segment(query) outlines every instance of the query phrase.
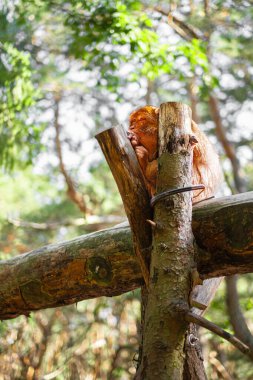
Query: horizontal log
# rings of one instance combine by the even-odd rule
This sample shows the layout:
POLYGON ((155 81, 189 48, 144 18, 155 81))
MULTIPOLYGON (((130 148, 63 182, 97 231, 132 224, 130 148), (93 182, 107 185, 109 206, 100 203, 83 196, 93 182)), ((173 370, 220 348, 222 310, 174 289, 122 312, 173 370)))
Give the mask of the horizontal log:
POLYGON ((247 192, 241 194, 215 199, 201 203, 195 206, 193 212, 193 224, 192 226, 196 242, 199 248, 199 253, 197 258, 198 270, 202 278, 209 278, 228 275, 249 273, 253 272, 253 192, 247 192))
POLYGON ((139 265, 132 246, 131 233, 128 223, 123 227, 108 229, 82 236, 65 242, 46 246, 8 260, 0 262, 0 320, 13 318, 21 314, 28 315, 30 311, 72 304, 82 300, 104 296, 115 296, 138 288, 143 282, 139 265))
MULTIPOLYGON (((0 261, 0 319, 8 319, 23 314, 27 315, 30 311, 59 306, 75 303, 82 300, 103 296, 115 296, 132 290, 144 285, 139 265, 133 250, 130 227, 126 225, 120 226, 86 235, 64 242, 44 247, 5 261, 0 261)), ((193 208, 193 231, 199 250, 197 261, 199 273, 203 279, 239 273, 239 274, 253 272, 253 192, 202 202, 193 208)))

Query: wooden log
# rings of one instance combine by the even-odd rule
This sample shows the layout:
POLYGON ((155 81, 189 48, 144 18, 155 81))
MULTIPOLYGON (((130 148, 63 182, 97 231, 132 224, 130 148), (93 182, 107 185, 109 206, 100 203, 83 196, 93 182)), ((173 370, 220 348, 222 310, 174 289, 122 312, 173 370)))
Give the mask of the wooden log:
POLYGON ((150 205, 149 195, 146 188, 144 178, 135 153, 127 136, 126 132, 122 126, 112 128, 108 129, 96 135, 96 137, 101 147, 112 173, 117 184, 132 231, 134 249, 138 258, 145 283, 148 285, 149 279, 149 259, 152 241, 152 235, 151 226, 146 222, 152 218, 152 211, 150 205))
MULTIPOLYGON (((177 306, 182 304, 189 308, 189 296, 191 289, 191 273, 194 266, 194 253, 193 236, 191 228, 192 212, 192 205, 191 192, 182 192, 157 203, 154 207, 154 221, 161 227, 154 229, 150 269, 150 283, 145 314, 145 321, 143 333, 143 346, 141 351, 140 364, 135 378, 150 380, 156 378, 160 380, 179 380, 183 378, 184 358, 184 343, 188 325, 179 312, 177 306)), ((191 109, 186 105, 179 103, 170 102, 161 105, 159 115, 159 149, 157 190, 158 194, 170 189, 188 187, 191 183, 193 148, 190 142, 191 132, 191 109)))
POLYGON ((193 224, 193 229, 197 245, 199 247, 197 260, 198 266, 198 270, 202 278, 207 278, 230 275, 238 273, 248 273, 253 271, 253 263, 252 259, 253 245, 253 192, 248 192, 228 197, 220 198, 202 202, 194 207, 193 224))
MULTIPOLYGON (((78 237, 72 240, 47 246, 13 258, 0 262, 0 319, 7 319, 36 310, 71 304, 86 299, 104 296, 115 296, 136 289, 144 284, 141 271, 133 249, 131 231, 127 223, 123 226, 109 229, 78 237)), ((234 274, 253 273, 253 220, 252 216, 253 204, 253 191, 242 194, 202 202, 193 207, 193 232, 197 242, 200 247, 197 259, 198 270, 202 279, 234 274), (237 235, 237 228, 240 235, 237 235)))
POLYGON ((0 261, 0 320, 12 318, 22 314, 28 315, 30 311, 72 304, 85 299, 94 298, 102 296, 114 296, 137 288, 144 284, 139 265, 133 250, 130 227, 123 227, 109 229, 73 239, 69 241, 44 247, 5 261, 0 261))

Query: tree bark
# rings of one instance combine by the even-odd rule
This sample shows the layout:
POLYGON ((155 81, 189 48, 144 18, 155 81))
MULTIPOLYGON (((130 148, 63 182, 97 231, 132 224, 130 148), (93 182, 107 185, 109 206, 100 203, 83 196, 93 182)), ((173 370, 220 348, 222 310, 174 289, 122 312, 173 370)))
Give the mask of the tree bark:
POLYGON ((152 213, 148 191, 147 191, 144 178, 135 153, 128 138, 125 129, 121 126, 108 129, 100 133, 96 136, 111 170, 118 187, 131 228, 132 232, 134 249, 136 253, 142 272, 145 283, 148 284, 149 278, 149 260, 152 241, 151 227, 146 221, 152 218, 152 213))
MULTIPOLYGON (((7 319, 36 310, 76 303, 81 300, 103 296, 115 296, 136 289, 144 284, 140 268, 133 249, 131 231, 127 223, 126 225, 89 234, 64 242, 43 247, 25 254, 0 262, 0 319, 7 319)), ((199 272, 202 279, 228 275, 236 273, 240 274, 253 272, 253 238, 252 234, 253 224, 252 212, 253 208, 253 192, 203 202, 193 207, 193 221, 192 226, 194 235, 199 248, 196 260, 199 272)), ((201 303, 210 302, 201 296, 201 303)))
POLYGON ((130 228, 128 226, 110 229, 90 234, 65 242, 40 248, 12 259, 0 262, 0 319, 6 319, 13 318, 21 314, 28 315, 30 311, 72 304, 85 299, 94 298, 102 296, 115 296, 135 289, 143 285, 143 280, 138 262, 133 250, 130 228))
POLYGON ((252 213, 253 211, 252 192, 242 194, 229 197, 220 198, 219 200, 212 200, 201 205, 197 205, 194 209, 193 224, 193 229, 196 241, 199 248, 196 260, 198 265, 198 270, 201 274, 201 278, 208 278, 238 274, 248 273, 252 272, 253 264, 251 255, 253 251, 252 238, 252 213), (208 217, 206 213, 208 207, 208 217))
POLYGON ((186 356, 184 364, 183 380, 207 380, 207 378, 203 364, 203 359, 201 345, 198 336, 198 329, 196 325, 192 323, 190 323, 186 336, 185 341, 185 347, 184 349, 186 356))
MULTIPOLYGON (((147 304, 145 312, 145 319, 142 356, 137 378, 150 380, 156 378, 162 380, 173 379, 178 380, 182 379, 184 362, 184 340, 188 324, 182 316, 181 308, 188 308, 189 296, 191 289, 191 270, 194 266, 194 258, 193 235, 191 229, 192 208, 191 193, 186 192, 172 196, 164 201, 160 201, 155 207, 155 222, 157 226, 153 235, 153 246, 151 257, 150 275, 151 279, 147 297, 147 304)), ((192 147, 190 143, 191 127, 191 111, 188 106, 178 103, 166 103, 161 105, 159 116, 159 149, 157 190, 158 194, 169 189, 185 187, 191 183, 192 153, 192 147)))

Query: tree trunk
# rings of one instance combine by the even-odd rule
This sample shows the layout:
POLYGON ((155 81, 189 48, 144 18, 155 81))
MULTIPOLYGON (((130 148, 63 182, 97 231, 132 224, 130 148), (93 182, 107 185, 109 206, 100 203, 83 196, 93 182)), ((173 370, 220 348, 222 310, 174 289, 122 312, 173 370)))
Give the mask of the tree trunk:
POLYGON ((183 380, 207 380, 207 378, 204 367, 203 362, 202 350, 200 342, 198 336, 198 330, 195 324, 191 323, 189 326, 185 340, 185 346, 184 350, 186 355, 184 365, 183 380))
MULTIPOLYGON (((191 195, 188 191, 159 202, 155 208, 155 220, 157 227, 153 236, 153 248, 151 257, 150 276, 150 285, 148 291, 143 333, 143 347, 140 367, 136 377, 140 379, 179 380, 183 378, 184 358, 184 342, 188 325, 181 312, 188 308, 189 295, 191 290, 191 270, 194 265, 193 235, 191 229, 192 208, 191 195)), ((167 103, 160 106, 159 125, 159 155, 157 189, 158 193, 173 188, 185 187, 191 183, 192 149, 189 141, 191 132, 191 112, 188 106, 177 103, 167 103)))

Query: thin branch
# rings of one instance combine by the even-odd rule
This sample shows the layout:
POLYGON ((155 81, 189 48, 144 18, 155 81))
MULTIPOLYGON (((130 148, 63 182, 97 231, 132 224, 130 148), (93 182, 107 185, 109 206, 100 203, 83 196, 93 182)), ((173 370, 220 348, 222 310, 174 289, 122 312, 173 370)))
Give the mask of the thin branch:
POLYGON ((233 171, 234 180, 236 189, 239 193, 246 191, 245 183, 240 173, 240 165, 238 160, 236 156, 236 152, 234 147, 232 143, 228 140, 222 121, 219 109, 218 99, 211 94, 209 98, 209 107, 212 118, 215 124, 217 137, 221 143, 224 150, 231 163, 233 171))
MULTIPOLYGON (((218 138, 225 152, 231 163, 235 185, 237 192, 245 192, 246 190, 245 182, 242 177, 240 171, 240 164, 238 158, 237 160, 236 151, 234 145, 227 139, 226 133, 220 113, 218 99, 210 91, 209 102, 209 108, 210 114, 214 122, 215 126, 215 130, 218 138)), ((207 57, 211 67, 211 47, 210 43, 211 37, 212 32, 209 30, 207 34, 208 47, 207 48, 207 57)), ((204 7, 205 15, 208 19, 210 11, 210 5, 208 0, 204 1, 204 7)))
POLYGON ((217 376, 220 375, 221 377, 221 379, 228 380, 233 380, 233 379, 228 372, 223 363, 222 364, 220 360, 217 359, 217 357, 213 355, 217 353, 213 351, 214 352, 211 352, 208 358, 209 363, 214 367, 215 371, 216 373, 217 371, 217 376))
POLYGON ((247 325, 242 311, 239 302, 239 295, 237 289, 237 276, 230 276, 226 278, 226 300, 229 317, 231 323, 235 334, 239 339, 249 346, 253 352, 253 337, 247 325))
POLYGON ((67 193, 70 199, 79 207, 80 211, 86 214, 88 210, 86 205, 82 194, 77 191, 76 192, 75 186, 72 179, 67 172, 66 168, 65 167, 63 159, 61 142, 60 137, 59 111, 59 106, 61 97, 59 94, 55 94, 55 98, 54 121, 54 126, 56 134, 55 137, 55 141, 57 154, 59 159, 60 169, 60 170, 64 177, 67 185, 67 193))
POLYGON ((231 194, 234 194, 232 195, 236 194, 235 188, 233 184, 232 184, 228 173, 226 172, 228 171, 223 170, 223 174, 225 182, 230 190, 231 194))
POLYGON ((31 228, 37 230, 54 230, 63 226, 71 226, 76 227, 83 226, 87 230, 97 230, 98 227, 102 225, 108 225, 112 224, 113 225, 124 222, 126 219, 125 217, 116 215, 101 216, 95 215, 87 215, 87 218, 81 218, 52 222, 41 222, 41 223, 11 218, 8 218, 8 222, 16 227, 21 228, 31 228))
POLYGON ((252 361, 253 359, 253 353, 247 345, 246 345, 237 338, 213 323, 202 317, 190 311, 188 311, 185 316, 185 319, 189 322, 194 323, 209 330, 210 331, 216 334, 224 339, 228 341, 244 354, 248 356, 252 361))
POLYGON ((189 40, 195 39, 206 40, 206 38, 201 31, 196 29, 196 28, 191 25, 188 24, 180 18, 171 13, 164 10, 160 7, 155 7, 154 10, 163 15, 167 17, 169 25, 173 28, 176 33, 186 40, 191 41, 189 40))
POLYGON ((202 34, 200 30, 198 30, 194 27, 193 26, 186 23, 186 22, 174 15, 172 16, 173 20, 176 25, 177 25, 188 34, 188 37, 192 39, 199 39, 204 40, 206 39, 204 35, 202 34))

